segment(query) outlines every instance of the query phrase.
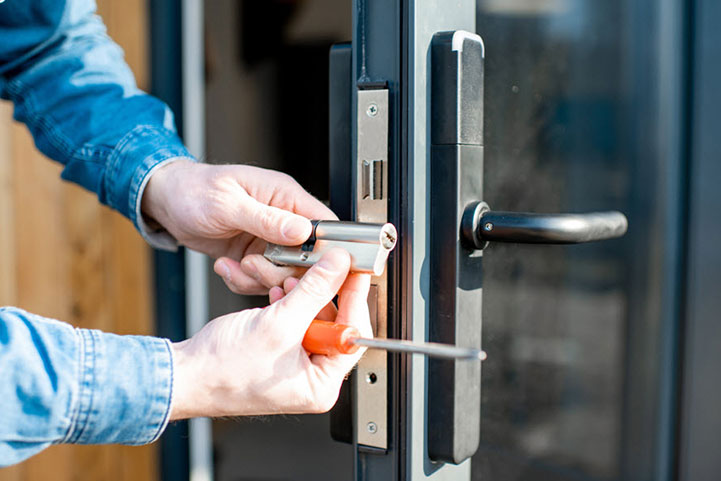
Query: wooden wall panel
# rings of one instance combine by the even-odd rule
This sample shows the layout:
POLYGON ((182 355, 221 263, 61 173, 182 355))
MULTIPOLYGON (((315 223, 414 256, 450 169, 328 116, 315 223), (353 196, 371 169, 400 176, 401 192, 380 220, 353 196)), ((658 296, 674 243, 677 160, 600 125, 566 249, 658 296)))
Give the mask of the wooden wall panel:
POLYGON ((15 204, 14 200, 15 188, 13 181, 13 169, 11 139, 11 131, 8 127, 11 120, 11 107, 6 103, 0 103, 0 305, 5 305, 16 299, 15 272, 15 246, 13 229, 4 227, 13 226, 15 222, 15 204))
MULTIPOLYGON (((153 334, 152 305, 151 252, 129 221, 99 204, 95 195, 59 179, 61 167, 38 153, 26 128, 11 121, 11 105, 0 102, 0 305, 13 305, 43 315, 60 319, 80 327, 93 328, 120 334, 153 334)), ((68 480, 150 481, 158 478, 157 446, 132 447, 118 446, 55 446, 19 465, 0 470, 0 481, 68 480)), ((141 87, 147 87, 147 0, 99 0, 99 12, 105 21, 110 35, 124 48, 128 62, 135 73, 141 87)))

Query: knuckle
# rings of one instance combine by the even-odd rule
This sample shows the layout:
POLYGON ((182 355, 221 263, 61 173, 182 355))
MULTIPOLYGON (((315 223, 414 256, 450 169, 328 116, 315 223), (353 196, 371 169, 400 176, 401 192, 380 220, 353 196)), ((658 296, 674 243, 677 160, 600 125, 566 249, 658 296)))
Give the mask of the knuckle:
POLYGON ((280 226, 276 215, 269 209, 259 209, 256 213, 256 221, 258 228, 265 232, 271 231, 276 229, 280 226))
POLYGON ((295 179, 291 176, 286 173, 280 172, 278 174, 278 181, 282 183, 288 183, 294 185, 299 185, 295 179))

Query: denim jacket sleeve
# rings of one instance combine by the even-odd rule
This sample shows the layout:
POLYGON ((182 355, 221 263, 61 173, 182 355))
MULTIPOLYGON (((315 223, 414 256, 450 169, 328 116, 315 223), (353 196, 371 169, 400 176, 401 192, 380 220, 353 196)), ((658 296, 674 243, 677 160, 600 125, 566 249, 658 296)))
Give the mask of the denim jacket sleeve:
POLYGON ((54 443, 96 444, 101 443, 143 444, 154 441, 163 431, 168 421, 171 402, 172 382, 172 356, 168 340, 141 336, 119 336, 92 330, 74 328, 67 324, 33 315, 15 308, 0 308, 0 403, 2 410, 0 417, 0 467, 18 463, 54 443))
POLYGON ((107 35, 102 21, 95 14, 95 3, 91 0, 7 0, 0 4, 0 96, 13 102, 15 106, 15 118, 28 126, 39 149, 51 158, 64 164, 62 178, 72 181, 96 193, 100 201, 128 217, 148 240, 157 247, 173 249, 175 243, 166 238, 150 235, 140 213, 142 193, 153 169, 165 162, 190 155, 176 133, 172 112, 164 103, 138 89, 130 70, 124 61, 122 51, 107 35))

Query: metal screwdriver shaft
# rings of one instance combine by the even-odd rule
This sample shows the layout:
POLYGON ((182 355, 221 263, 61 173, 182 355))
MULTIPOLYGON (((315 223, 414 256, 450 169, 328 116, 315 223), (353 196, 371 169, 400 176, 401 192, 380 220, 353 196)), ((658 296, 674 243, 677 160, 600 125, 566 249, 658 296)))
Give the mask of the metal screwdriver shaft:
POLYGON ((303 342, 303 345, 307 352, 314 354, 332 355, 337 354, 351 354, 355 352, 362 346, 396 352, 421 354, 434 357, 450 359, 482 361, 486 359, 486 353, 480 349, 461 347, 447 344, 416 342, 404 340, 375 338, 375 339, 361 337, 359 330, 352 326, 342 324, 329 321, 314 320, 306 332, 303 342))
POLYGON ((357 345, 370 348, 381 349, 394 352, 423 354, 432 357, 449 359, 470 360, 485 360, 487 356, 485 352, 481 350, 472 348, 467 348, 444 344, 424 342, 420 343, 402 340, 355 338, 352 342, 357 345))

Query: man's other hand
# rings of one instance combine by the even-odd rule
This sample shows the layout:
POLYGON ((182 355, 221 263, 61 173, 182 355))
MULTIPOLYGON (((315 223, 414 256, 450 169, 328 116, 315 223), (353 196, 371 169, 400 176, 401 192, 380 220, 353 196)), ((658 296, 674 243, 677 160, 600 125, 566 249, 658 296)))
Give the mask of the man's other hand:
POLYGON ((222 277, 231 291, 242 294, 265 294, 272 286, 280 286, 287 277, 302 275, 303 269, 275 266, 262 256, 267 242, 286 245, 300 245, 311 235, 312 227, 308 219, 337 219, 333 212, 307 192, 291 177, 280 172, 242 165, 209 165, 180 160, 160 168, 151 178, 143 195, 142 212, 160 224, 183 245, 217 259, 213 270, 222 277))
POLYGON ((350 254, 340 249, 332 249, 299 280, 287 279, 283 289, 275 286, 270 293, 272 304, 266 308, 248 310, 223 316, 212 321, 188 341, 173 344, 174 372, 171 420, 201 416, 205 417, 286 413, 316 413, 328 411, 335 404, 343 378, 361 357, 363 349, 352 355, 309 355, 302 346, 303 337, 313 319, 333 320, 356 327, 363 336, 372 336, 367 303, 370 277, 364 274, 349 274, 350 254), (331 302, 338 292, 338 310, 331 302))

